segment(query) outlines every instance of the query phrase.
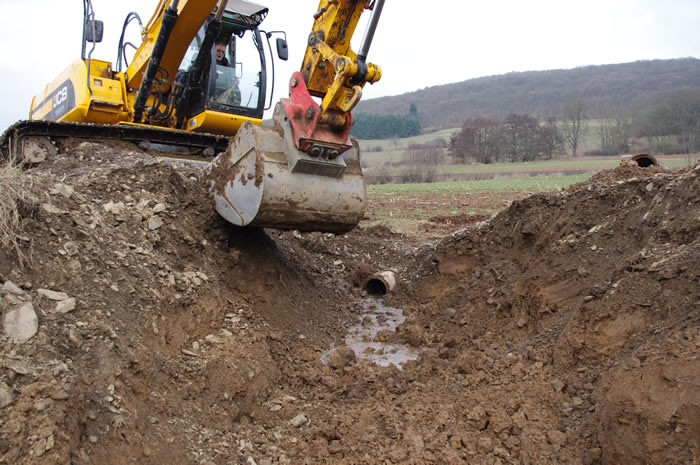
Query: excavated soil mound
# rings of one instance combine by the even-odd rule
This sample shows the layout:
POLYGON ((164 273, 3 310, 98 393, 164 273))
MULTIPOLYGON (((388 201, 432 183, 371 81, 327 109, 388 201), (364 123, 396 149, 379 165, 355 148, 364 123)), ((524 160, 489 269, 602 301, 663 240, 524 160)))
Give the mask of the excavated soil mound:
POLYGON ((592 464, 697 463, 700 452, 700 265, 700 168, 678 172, 624 165, 560 193, 533 195, 494 217, 429 244, 381 228, 359 228, 344 236, 314 233, 239 230, 220 219, 198 180, 198 169, 182 162, 162 162, 129 147, 83 143, 25 173, 33 179, 36 203, 21 205, 20 244, 31 265, 21 266, 14 249, 0 252, 0 288, 3 331, 0 342, 0 464, 250 464, 355 463, 592 464), (395 331, 381 331, 377 341, 408 345, 419 357, 399 367, 373 364, 343 345, 350 326, 372 324, 360 309, 375 308, 360 287, 372 272, 392 269, 401 279, 384 303, 402 309, 407 320, 395 331))

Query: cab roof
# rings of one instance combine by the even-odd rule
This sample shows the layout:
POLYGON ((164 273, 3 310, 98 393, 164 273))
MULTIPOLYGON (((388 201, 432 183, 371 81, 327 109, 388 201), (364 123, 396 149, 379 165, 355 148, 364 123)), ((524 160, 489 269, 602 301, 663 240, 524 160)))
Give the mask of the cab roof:
POLYGON ((223 21, 244 29, 252 29, 260 25, 268 13, 268 8, 255 3, 243 0, 229 0, 224 11, 223 21))

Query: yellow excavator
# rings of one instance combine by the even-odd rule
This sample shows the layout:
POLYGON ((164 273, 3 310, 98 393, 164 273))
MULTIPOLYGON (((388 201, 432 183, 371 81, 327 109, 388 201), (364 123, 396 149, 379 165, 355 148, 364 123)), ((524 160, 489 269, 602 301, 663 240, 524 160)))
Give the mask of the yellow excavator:
POLYGON ((302 64, 289 80, 289 96, 277 102, 270 121, 263 121, 264 110, 271 108, 274 66, 270 39, 277 34, 275 45, 278 59, 288 59, 286 36, 282 31, 267 32, 259 28, 268 13, 267 7, 243 0, 161 0, 145 28, 135 12, 125 18, 115 64, 92 57, 95 45, 102 40, 104 24, 96 19, 91 0, 84 0, 82 55, 31 101, 30 119, 11 126, 2 136, 0 146, 6 156, 15 156, 31 165, 56 154, 66 139, 118 139, 134 142, 144 149, 158 148, 209 160, 204 180, 215 201, 216 210, 228 221, 236 225, 312 231, 345 232, 356 226, 365 212, 366 188, 359 160, 359 145, 348 135, 352 122, 351 111, 361 98, 363 86, 381 79, 381 69, 366 59, 383 6, 383 0, 320 0, 302 64), (359 52, 352 51, 350 42, 363 11, 372 11, 359 52), (137 46, 125 40, 127 27, 135 21, 139 23, 142 42, 137 46))

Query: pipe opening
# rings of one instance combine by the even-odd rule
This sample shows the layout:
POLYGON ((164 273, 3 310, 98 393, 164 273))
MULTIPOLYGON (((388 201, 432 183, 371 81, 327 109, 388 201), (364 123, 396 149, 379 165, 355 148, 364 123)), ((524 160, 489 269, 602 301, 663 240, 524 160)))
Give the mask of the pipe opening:
POLYGON ((394 271, 384 271, 382 272, 376 273, 370 276, 365 283, 364 290, 370 295, 379 295, 383 296, 391 292, 394 288, 396 284, 396 277, 394 271))
POLYGON ((652 158, 645 156, 640 156, 635 160, 638 165, 639 166, 645 168, 651 166, 655 166, 657 163, 652 158))
POLYGON ((644 153, 623 157, 623 161, 625 159, 635 162, 638 166, 642 168, 646 168, 654 166, 658 166, 663 167, 659 162, 655 156, 650 154, 644 153))
POLYGON ((369 295, 387 295, 387 286, 382 280, 378 279, 371 279, 366 282, 365 289, 369 295))

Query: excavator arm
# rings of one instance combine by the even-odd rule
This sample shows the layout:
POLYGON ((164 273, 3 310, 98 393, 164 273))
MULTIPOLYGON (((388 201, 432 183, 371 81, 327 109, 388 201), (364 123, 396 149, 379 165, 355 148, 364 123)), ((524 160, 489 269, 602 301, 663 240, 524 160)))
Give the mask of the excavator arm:
POLYGON ((181 61, 192 39, 213 10, 216 9, 217 15, 208 28, 210 35, 209 46, 213 46, 214 39, 220 25, 221 17, 227 2, 226 0, 160 0, 153 16, 145 29, 143 40, 126 72, 126 83, 128 88, 138 89, 133 102, 133 122, 140 123, 148 99, 151 95, 154 82, 158 77, 160 90, 165 93, 169 90, 181 61))
POLYGON ((352 121, 350 113, 362 97, 362 89, 366 83, 376 83, 381 77, 381 69, 376 65, 366 62, 367 55, 383 6, 383 0, 321 0, 317 11, 314 15, 315 21, 311 32, 300 72, 293 75, 290 81, 290 98, 282 100, 284 111, 290 120, 296 146, 304 152, 325 158, 334 158, 351 148, 348 137, 352 121), (373 12, 358 55, 351 49, 350 43, 362 12, 369 9, 373 12), (321 105, 317 104, 311 97, 322 98, 321 105))
POLYGON ((366 186, 360 163, 359 144, 348 136, 352 122, 351 112, 362 96, 362 88, 367 82, 374 83, 381 78, 381 69, 365 61, 383 5, 383 0, 321 0, 314 16, 315 20, 308 42, 301 70, 293 74, 289 83, 289 96, 277 103, 271 124, 259 126, 244 124, 228 148, 211 163, 207 175, 210 191, 214 196, 217 211, 228 221, 237 225, 343 233, 354 228, 363 217, 366 204, 366 186), (351 50, 350 43, 361 15, 366 10, 373 11, 359 54, 351 50))
POLYGON ((363 86, 367 83, 376 83, 381 77, 380 67, 366 62, 367 54, 383 5, 383 1, 356 1, 322 0, 318 10, 314 16, 315 20, 301 68, 304 80, 311 95, 323 98, 321 105, 322 114, 321 122, 332 121, 340 115, 347 115, 361 99, 363 86), (350 41, 361 15, 365 9, 373 9, 372 18, 359 55, 350 48, 350 41))

